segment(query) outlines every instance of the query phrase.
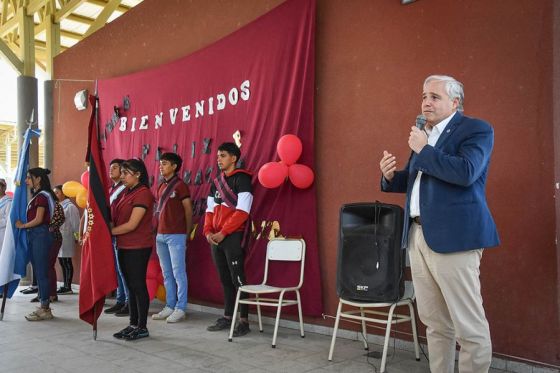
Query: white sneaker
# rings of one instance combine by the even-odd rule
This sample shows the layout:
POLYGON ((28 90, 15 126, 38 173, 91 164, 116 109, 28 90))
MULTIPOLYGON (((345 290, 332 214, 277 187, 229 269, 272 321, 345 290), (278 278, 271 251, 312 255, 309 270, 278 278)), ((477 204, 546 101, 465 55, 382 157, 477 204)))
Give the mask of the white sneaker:
POLYGON ((185 319, 185 313, 184 311, 179 309, 175 309, 172 314, 168 317, 167 316, 166 322, 169 323, 175 323, 185 319))
POLYGON ((163 320, 167 319, 170 315, 174 313, 174 310, 171 308, 166 306, 163 310, 156 314, 153 314, 152 317, 153 320, 163 320))

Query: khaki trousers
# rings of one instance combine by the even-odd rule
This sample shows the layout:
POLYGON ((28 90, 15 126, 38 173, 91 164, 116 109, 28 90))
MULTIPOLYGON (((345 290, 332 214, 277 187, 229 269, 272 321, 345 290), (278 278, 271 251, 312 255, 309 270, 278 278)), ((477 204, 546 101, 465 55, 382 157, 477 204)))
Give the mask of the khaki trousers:
POLYGON ((480 289, 479 271, 482 249, 454 253, 442 254, 435 252, 426 244, 421 226, 413 222, 410 229, 409 240, 409 254, 413 281, 420 319, 427 327, 427 336, 431 373, 454 373, 456 341, 460 344, 459 373, 488 373, 492 357, 492 348, 488 321, 485 316, 480 289))

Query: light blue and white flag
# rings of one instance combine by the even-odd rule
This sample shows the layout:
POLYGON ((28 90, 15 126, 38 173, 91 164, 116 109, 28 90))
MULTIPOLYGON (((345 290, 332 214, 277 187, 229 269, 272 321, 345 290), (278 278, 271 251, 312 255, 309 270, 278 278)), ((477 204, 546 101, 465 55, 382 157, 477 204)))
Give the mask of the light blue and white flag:
POLYGON ((40 136, 40 130, 28 128, 25 133, 24 139, 20 153, 16 174, 14 181, 16 185, 9 219, 6 226, 6 231, 0 254, 0 292, 2 292, 4 286, 8 286, 8 298, 11 298, 17 288, 20 279, 26 275, 26 267, 29 261, 29 252, 27 242, 27 235, 25 229, 17 229, 14 223, 18 220, 26 222, 26 214, 28 199, 28 194, 25 181, 27 174, 29 163, 29 152, 31 139, 40 136))

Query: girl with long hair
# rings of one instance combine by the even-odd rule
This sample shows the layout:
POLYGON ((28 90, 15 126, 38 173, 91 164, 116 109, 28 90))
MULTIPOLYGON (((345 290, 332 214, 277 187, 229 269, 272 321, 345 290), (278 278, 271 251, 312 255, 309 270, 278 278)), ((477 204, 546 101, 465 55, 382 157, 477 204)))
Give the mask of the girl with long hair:
POLYGON ((133 340, 148 337, 147 318, 150 301, 146 284, 146 274, 154 240, 152 222, 154 198, 149 188, 148 176, 146 168, 142 160, 135 158, 125 161, 121 166, 121 179, 126 188, 123 196, 119 200, 114 210, 112 235, 116 236, 118 261, 129 290, 129 302, 130 322, 128 326, 113 335, 118 339, 133 340))
POLYGON ((49 224, 54 213, 55 199, 48 176, 50 170, 38 167, 29 169, 27 173, 26 184, 31 190, 32 197, 28 204, 27 209, 26 223, 21 222, 20 220, 16 221, 16 228, 27 230, 27 239, 31 262, 37 276, 39 291, 40 306, 36 310, 25 316, 28 321, 38 321, 52 319, 53 317, 50 307, 49 270, 49 255, 51 247, 53 243, 53 237, 49 229, 49 224))

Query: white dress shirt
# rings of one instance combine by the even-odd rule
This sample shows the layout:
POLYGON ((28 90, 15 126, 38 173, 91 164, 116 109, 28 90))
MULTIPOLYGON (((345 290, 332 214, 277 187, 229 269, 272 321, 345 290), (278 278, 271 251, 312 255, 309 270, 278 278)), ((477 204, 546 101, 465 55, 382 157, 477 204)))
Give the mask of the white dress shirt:
MULTIPOLYGON (((420 186, 420 182, 423 172, 419 171, 416 178, 411 192, 410 205, 410 217, 412 218, 420 216, 420 203, 419 198, 420 186)), ((426 131, 428 135, 428 146, 435 146, 439 138, 452 118, 456 112, 453 112, 450 116, 446 118, 432 128, 431 130, 426 128, 426 131)))

